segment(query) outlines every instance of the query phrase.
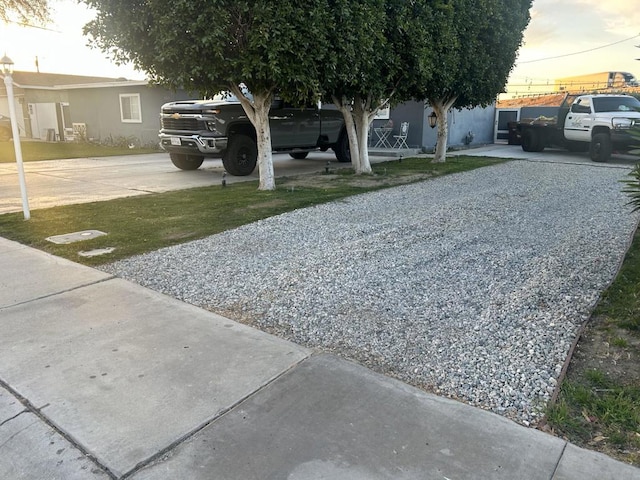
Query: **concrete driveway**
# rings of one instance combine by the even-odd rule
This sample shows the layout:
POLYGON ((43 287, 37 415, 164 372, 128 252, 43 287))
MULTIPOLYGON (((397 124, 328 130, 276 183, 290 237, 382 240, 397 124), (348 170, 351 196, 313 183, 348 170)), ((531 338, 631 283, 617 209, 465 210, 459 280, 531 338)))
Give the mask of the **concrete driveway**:
MULTIPOLYGON (((220 159, 207 159, 200 169, 193 171, 182 171, 173 166, 166 153, 29 162, 24 164, 30 209, 38 209, 69 204, 86 203, 124 197, 221 184, 224 169, 220 159)), ((274 154, 275 175, 279 177, 323 171, 330 161, 332 169, 338 164, 334 154, 330 151, 312 153, 305 160, 294 160, 287 154, 274 154)), ((0 163, 0 214, 22 211, 22 205, 16 163, 0 163)), ((255 180, 259 178, 257 168, 253 174, 245 177, 226 176, 227 183, 255 180)), ((378 155, 377 161, 391 158, 378 155)))

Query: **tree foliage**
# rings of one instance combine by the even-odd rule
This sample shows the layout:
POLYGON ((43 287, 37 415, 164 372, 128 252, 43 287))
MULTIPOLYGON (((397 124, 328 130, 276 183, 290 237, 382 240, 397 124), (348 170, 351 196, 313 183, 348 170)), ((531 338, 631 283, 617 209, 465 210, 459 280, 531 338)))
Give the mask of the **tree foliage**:
MULTIPOLYGON (((622 192, 626 193, 630 198, 629 205, 633 206, 633 212, 640 210, 640 163, 638 163, 628 175, 629 178, 622 181, 626 185, 622 192)), ((631 135, 635 142, 635 148, 630 151, 631 154, 640 158, 640 126, 637 126, 630 130, 629 134, 631 135)))
POLYGON ((417 86, 415 96, 427 99, 438 116, 438 144, 435 161, 443 161, 446 149, 448 111, 452 108, 470 108, 490 105, 504 88, 515 61, 518 50, 522 42, 523 33, 530 19, 531 0, 447 0, 439 11, 439 21, 435 22, 434 39, 438 63, 429 82, 417 86))
POLYGON ((49 8, 47 0, 0 0, 0 20, 5 21, 13 20, 26 23, 45 23, 49 18, 49 8))
POLYGON ((367 143, 369 126, 378 110, 392 103, 406 101, 411 97, 410 82, 418 82, 430 73, 432 62, 431 50, 428 40, 432 20, 431 6, 424 2, 408 2, 404 0, 330 0, 332 20, 328 30, 330 50, 324 69, 323 88, 343 114, 349 139, 353 167, 358 174, 371 172, 367 143))

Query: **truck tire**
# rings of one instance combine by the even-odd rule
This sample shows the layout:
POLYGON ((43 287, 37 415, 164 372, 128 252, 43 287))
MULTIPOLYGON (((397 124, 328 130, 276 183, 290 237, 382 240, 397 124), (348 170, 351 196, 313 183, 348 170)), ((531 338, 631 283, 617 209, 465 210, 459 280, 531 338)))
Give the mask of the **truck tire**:
POLYGON ((349 144, 348 136, 346 130, 342 130, 335 145, 331 148, 334 150, 337 160, 342 163, 347 163, 351 162, 351 158, 349 144))
POLYGON ((182 170, 196 170, 202 165, 204 158, 203 156, 192 155, 186 154, 170 153, 170 158, 173 164, 178 168, 182 170))
POLYGON ((611 141, 609 134, 605 133, 598 133, 593 136, 590 146, 590 156, 592 161, 597 162, 607 162, 610 158, 612 150, 611 141))
POLYGON ((294 152, 289 154, 293 159, 296 159, 301 160, 306 158, 307 157, 309 152, 294 152))
POLYGON ((225 170, 230 174, 236 176, 246 176, 251 174, 255 169, 257 162, 257 146, 255 140, 247 135, 237 134, 232 137, 229 146, 223 156, 222 160, 225 170))
POLYGON ((529 152, 540 152, 544 150, 545 146, 542 140, 542 136, 536 130, 532 129, 527 129, 523 132, 522 139, 522 150, 529 152))

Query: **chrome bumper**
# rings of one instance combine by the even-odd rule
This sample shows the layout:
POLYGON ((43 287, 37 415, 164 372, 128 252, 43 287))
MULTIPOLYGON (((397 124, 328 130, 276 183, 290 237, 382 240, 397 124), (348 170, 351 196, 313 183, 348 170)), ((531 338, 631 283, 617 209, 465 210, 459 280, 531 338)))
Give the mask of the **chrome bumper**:
POLYGON ((159 133, 160 147, 169 152, 179 152, 192 153, 195 149, 204 154, 219 154, 227 148, 227 137, 203 137, 199 135, 174 135, 163 133, 159 133))

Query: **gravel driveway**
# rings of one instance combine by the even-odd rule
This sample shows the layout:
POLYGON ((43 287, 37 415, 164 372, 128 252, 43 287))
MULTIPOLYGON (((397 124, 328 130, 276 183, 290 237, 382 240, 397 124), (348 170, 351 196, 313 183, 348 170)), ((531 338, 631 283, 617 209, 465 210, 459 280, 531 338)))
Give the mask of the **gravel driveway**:
POLYGON ((579 326, 588 318, 601 292, 615 276, 639 217, 631 214, 619 182, 629 171, 622 167, 514 161, 499 165, 363 195, 274 217, 232 231, 103 266, 104 270, 175 297, 276 334, 300 344, 335 353, 434 392, 491 410, 527 425, 535 423, 551 395, 579 326))

